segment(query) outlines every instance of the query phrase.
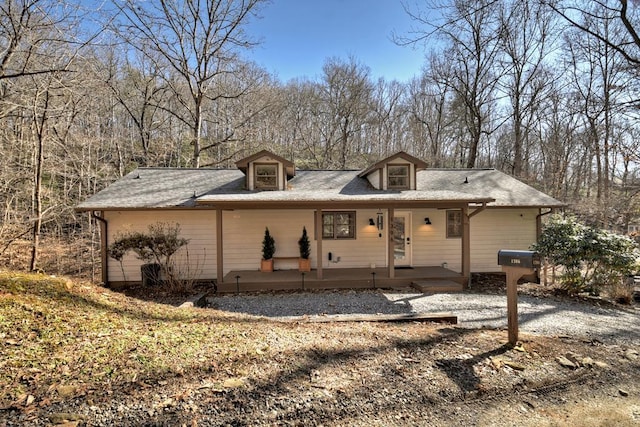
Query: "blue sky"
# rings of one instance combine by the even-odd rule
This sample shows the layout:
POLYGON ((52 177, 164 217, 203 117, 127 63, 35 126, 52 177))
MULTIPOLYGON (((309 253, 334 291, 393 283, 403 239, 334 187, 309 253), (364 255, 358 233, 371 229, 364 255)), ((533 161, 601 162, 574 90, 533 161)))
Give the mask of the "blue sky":
POLYGON ((412 22, 404 10, 399 0, 274 0, 264 5, 260 14, 262 18, 252 22, 248 28, 249 34, 263 42, 246 55, 285 83, 291 79, 305 77, 314 80, 322 75, 322 66, 328 57, 337 57, 346 61, 351 56, 371 69, 371 78, 383 77, 388 80, 394 79, 404 82, 419 74, 424 61, 424 50, 395 45, 391 39, 392 33, 405 34, 409 32, 412 22))

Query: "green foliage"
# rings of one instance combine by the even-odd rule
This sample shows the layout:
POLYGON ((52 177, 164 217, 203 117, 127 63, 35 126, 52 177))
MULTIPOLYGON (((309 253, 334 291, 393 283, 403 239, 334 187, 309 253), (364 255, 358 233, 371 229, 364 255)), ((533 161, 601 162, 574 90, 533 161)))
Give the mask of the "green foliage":
POLYGON ((265 227, 265 233, 264 238, 262 244, 262 258, 265 260, 271 259, 275 253, 276 249, 275 244, 275 240, 270 234, 268 227, 265 227))
POLYGON ((127 252, 132 251, 136 254, 137 258, 146 262, 155 262, 163 266, 170 265, 171 257, 182 247, 188 244, 189 240, 179 237, 180 228, 179 224, 174 224, 158 222, 154 224, 148 225, 148 233, 138 232, 134 232, 122 233, 116 236, 116 240, 109 246, 108 250, 109 256, 121 262, 127 252))
POLYGON ((630 238, 582 224, 572 217, 565 217, 555 214, 546 225, 537 243, 531 247, 553 263, 564 267, 565 271, 562 277, 562 283, 565 290, 572 294, 588 290, 597 295, 603 286, 612 286, 622 280, 637 267, 638 251, 635 242, 630 238))
POLYGON ((302 235, 298 242, 299 247, 300 257, 304 259, 309 259, 311 250, 310 245, 310 243, 306 229, 306 227, 303 227, 303 230, 302 235))

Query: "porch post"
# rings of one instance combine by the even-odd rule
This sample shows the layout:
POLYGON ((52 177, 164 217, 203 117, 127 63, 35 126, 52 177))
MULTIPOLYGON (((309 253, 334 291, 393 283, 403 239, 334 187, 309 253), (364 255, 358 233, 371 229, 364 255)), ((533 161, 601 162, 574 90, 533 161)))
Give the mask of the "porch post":
POLYGON ((224 279, 223 256, 223 220, 222 209, 218 208, 216 211, 216 237, 217 273, 216 273, 218 282, 219 284, 223 283, 224 279))
POLYGON ((395 278, 395 264, 394 241, 393 219, 394 215, 394 208, 390 207, 392 208, 388 208, 388 219, 387 223, 388 231, 388 277, 391 279, 395 278))
POLYGON ((316 259, 317 257, 316 266, 316 272, 318 281, 323 279, 323 263, 322 240, 322 208, 316 209, 315 222, 315 235, 317 240, 316 253, 316 259))
POLYGON ((462 209, 462 241, 461 245, 462 255, 462 274, 470 280, 470 219, 468 209, 468 205, 465 205, 462 209))

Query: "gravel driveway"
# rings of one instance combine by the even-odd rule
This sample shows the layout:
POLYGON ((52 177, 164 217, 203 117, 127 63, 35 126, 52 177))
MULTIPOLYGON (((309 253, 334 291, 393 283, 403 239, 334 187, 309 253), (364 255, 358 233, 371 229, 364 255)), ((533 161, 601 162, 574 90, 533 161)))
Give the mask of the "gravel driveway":
MULTIPOLYGON (((458 317, 458 326, 466 328, 507 328, 506 295, 479 293, 426 294, 411 292, 360 290, 356 291, 328 291, 324 292, 240 295, 218 295, 207 300, 211 307, 221 310, 271 318, 275 320, 307 316, 311 318, 315 316, 349 314, 395 314, 408 313, 451 312, 458 317)), ((598 304, 555 297, 538 297, 521 294, 518 299, 519 327, 520 331, 553 336, 571 336, 611 343, 640 342, 640 310, 636 307, 621 309, 605 304, 598 304)))

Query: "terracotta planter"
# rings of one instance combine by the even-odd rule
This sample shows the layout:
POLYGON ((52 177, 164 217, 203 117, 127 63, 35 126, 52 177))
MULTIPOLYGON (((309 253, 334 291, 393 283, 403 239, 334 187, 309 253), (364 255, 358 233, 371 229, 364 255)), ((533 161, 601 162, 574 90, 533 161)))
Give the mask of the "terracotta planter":
POLYGON ((273 259, 270 259, 266 260, 262 259, 261 262, 260 271, 263 272, 273 272, 273 259))
POLYGON ((299 258, 299 271, 302 272, 310 272, 311 270, 311 258, 306 259, 302 258, 299 258))

